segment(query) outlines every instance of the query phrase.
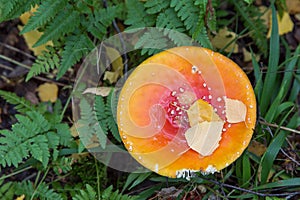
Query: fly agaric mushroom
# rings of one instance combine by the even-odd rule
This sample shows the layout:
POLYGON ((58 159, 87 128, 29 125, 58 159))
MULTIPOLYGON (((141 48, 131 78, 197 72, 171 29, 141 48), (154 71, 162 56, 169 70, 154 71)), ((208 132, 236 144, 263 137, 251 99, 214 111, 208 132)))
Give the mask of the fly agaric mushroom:
POLYGON ((252 136, 256 118, 256 101, 252 87, 245 73, 232 61, 226 57, 205 48, 188 46, 172 48, 157 54, 147 59, 135 69, 125 82, 120 94, 117 111, 117 120, 121 137, 126 148, 135 159, 145 167, 162 175, 170 177, 189 177, 191 172, 200 171, 206 174, 221 170, 236 160, 242 153, 248 145, 252 136))

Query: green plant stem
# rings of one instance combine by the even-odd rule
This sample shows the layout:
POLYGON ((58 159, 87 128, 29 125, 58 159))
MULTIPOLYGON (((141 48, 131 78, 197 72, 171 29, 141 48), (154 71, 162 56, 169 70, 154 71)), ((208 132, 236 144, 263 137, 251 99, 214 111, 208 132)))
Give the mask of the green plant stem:
MULTIPOLYGON (((41 184, 45 179, 50 169, 50 167, 48 167, 44 175, 35 189, 30 199, 30 200, 34 200, 33 199, 37 191, 41 184)), ((38 178, 40 174, 41 171, 39 171, 39 173, 36 179, 35 185, 36 185, 36 181, 37 182, 39 178, 38 178)))
POLYGON ((32 166, 30 166, 25 168, 24 168, 18 171, 11 173, 11 174, 0 177, 0 181, 5 179, 16 175, 21 173, 30 169, 32 169, 32 166))
POLYGON ((101 200, 101 189, 100 186, 101 188, 100 179, 99 176, 100 178, 98 163, 97 164, 97 159, 95 158, 94 157, 96 170, 97 180, 97 188, 98 196, 98 200, 101 200))

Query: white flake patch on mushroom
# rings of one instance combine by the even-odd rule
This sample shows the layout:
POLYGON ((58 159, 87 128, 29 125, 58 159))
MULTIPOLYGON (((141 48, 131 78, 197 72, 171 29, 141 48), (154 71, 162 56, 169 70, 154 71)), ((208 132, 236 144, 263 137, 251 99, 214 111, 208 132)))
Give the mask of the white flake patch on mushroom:
POLYGON ((201 171, 199 170, 183 169, 179 170, 177 170, 176 173, 176 178, 184 178, 189 181, 191 179, 189 178, 195 177, 196 174, 194 173, 201 171))
POLYGON ((208 156, 212 154, 216 150, 219 145, 219 141, 221 140, 222 131, 224 123, 218 115, 214 111, 212 106, 206 102, 202 100, 198 100, 190 107, 188 111, 187 111, 191 128, 188 129, 185 133, 185 137, 190 148, 197 152, 203 156, 208 156))
POLYGON ((216 172, 218 172, 218 170, 212 165, 208 165, 206 169, 204 170, 206 171, 202 171, 200 172, 204 175, 213 174, 216 172))
POLYGON ((212 154, 217 148, 219 146, 219 142, 221 139, 222 131, 224 123, 223 121, 215 121, 209 122, 205 121, 197 124, 187 130, 185 134, 186 139, 189 146, 194 150, 204 156, 208 156, 212 154))
POLYGON ((228 98, 225 98, 225 103, 226 117, 228 122, 231 123, 237 123, 245 121, 246 117, 247 109, 246 105, 241 101, 228 98))

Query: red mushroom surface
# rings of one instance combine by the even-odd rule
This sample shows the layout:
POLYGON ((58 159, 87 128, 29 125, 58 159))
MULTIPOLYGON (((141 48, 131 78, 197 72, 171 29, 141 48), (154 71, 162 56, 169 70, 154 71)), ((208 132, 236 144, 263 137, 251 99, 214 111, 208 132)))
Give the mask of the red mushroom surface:
POLYGON ((236 160, 242 153, 248 145, 252 136, 256 120, 256 100, 251 84, 246 75, 237 64, 220 54, 204 48, 186 46, 173 48, 154 55, 143 62, 135 69, 126 81, 121 91, 118 104, 117 115, 118 126, 123 143, 132 156, 145 167, 162 175, 170 177, 182 177, 185 172, 201 171, 205 173, 213 173, 224 168, 236 160))

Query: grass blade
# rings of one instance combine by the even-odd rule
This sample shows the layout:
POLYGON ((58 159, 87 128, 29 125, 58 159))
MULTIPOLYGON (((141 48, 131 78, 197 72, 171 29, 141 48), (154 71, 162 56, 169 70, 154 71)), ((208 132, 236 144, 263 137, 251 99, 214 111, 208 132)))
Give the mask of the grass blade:
POLYGON ((277 13, 274 5, 273 2, 271 6, 272 10, 272 28, 270 42, 269 59, 267 72, 264 83, 262 93, 260 100, 260 110, 263 117, 266 113, 269 105, 270 104, 276 79, 276 74, 278 66, 279 58, 279 37, 278 28, 277 13))
POLYGON ((300 178, 292 178, 290 179, 277 181, 277 182, 270 183, 262 185, 261 185, 253 189, 259 190, 263 189, 267 189, 279 187, 291 187, 300 186, 300 178))
POLYGON ((287 133, 285 132, 280 134, 279 134, 274 138, 269 146, 263 156, 260 164, 261 170, 261 176, 260 176, 262 185, 263 184, 266 183, 269 175, 270 170, 272 169, 273 163, 282 145, 285 140, 287 133))

